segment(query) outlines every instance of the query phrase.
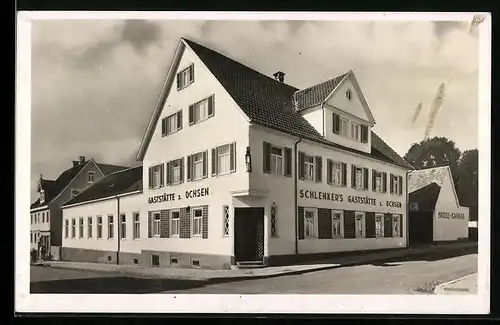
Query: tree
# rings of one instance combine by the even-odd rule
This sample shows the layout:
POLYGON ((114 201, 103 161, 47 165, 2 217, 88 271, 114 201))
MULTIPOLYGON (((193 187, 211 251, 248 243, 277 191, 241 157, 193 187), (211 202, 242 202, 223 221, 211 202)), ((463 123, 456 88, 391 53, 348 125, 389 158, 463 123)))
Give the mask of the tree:
POLYGON ((455 145, 453 141, 443 137, 435 137, 423 140, 419 143, 413 144, 405 155, 404 158, 417 169, 445 166, 450 166, 454 180, 458 181, 458 169, 461 152, 455 145))
POLYGON ((467 150, 463 152, 460 158, 458 172, 459 180, 457 188, 457 194, 460 200, 460 204, 471 208, 470 213, 471 220, 477 220, 478 191, 478 152, 477 148, 472 150, 467 150))

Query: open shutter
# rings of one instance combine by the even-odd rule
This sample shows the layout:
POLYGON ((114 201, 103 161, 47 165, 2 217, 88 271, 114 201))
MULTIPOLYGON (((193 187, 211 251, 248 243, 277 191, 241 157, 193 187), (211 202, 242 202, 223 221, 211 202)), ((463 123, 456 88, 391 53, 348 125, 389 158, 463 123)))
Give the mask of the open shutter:
POLYGON ((188 182, 191 181, 192 177, 192 156, 190 155, 188 156, 187 157, 187 162, 186 166, 187 170, 187 180, 188 182))
POLYGON ((169 211, 167 210, 161 210, 160 213, 160 237, 163 238, 168 238, 170 234, 169 227, 169 211))
POLYGON ((194 64, 191 64, 189 68, 189 74, 191 84, 193 81, 194 83, 194 64))
POLYGON ((194 123, 194 107, 195 105, 193 104, 189 106, 189 125, 195 124, 194 123))
POLYGON ((215 104, 215 95, 211 95, 208 99, 208 115, 209 117, 214 116, 215 104))
POLYGON ((299 162, 299 176, 298 178, 302 180, 305 178, 305 153, 299 151, 299 156, 298 154, 299 162))
POLYGON ((148 213, 148 238, 152 238, 152 213, 150 210, 148 213))
POLYGON ((217 161, 216 148, 212 148, 211 151, 211 175, 214 176, 217 174, 217 161))
POLYGON ((177 130, 183 129, 182 128, 182 110, 181 110, 177 112, 177 130))
POLYGON ((209 177, 208 176, 208 150, 207 150, 202 153, 203 165, 203 178, 209 177))
POLYGON ((162 163, 160 166, 160 187, 163 187, 165 183, 165 164, 162 163))
POLYGON ((393 191, 393 184, 394 180, 393 178, 393 174, 391 174, 389 175, 390 181, 390 194, 394 194, 393 191))
POLYGON ((333 131, 334 133, 339 134, 340 130, 340 118, 338 114, 332 113, 333 127, 333 131))
POLYGON ((180 74, 182 73, 179 73, 181 72, 177 73, 176 80, 177 78, 177 90, 180 90, 181 88, 181 81, 180 74))
POLYGON ((354 190, 356 187, 356 166, 352 164, 351 167, 351 186, 354 190))
POLYGON ((372 190, 375 191, 376 191, 376 183, 377 171, 374 169, 372 169, 372 190))
POLYGON ((164 118, 161 120, 162 134, 162 135, 166 135, 167 132, 166 127, 166 118, 164 118))
POLYGON ((368 190, 369 186, 369 172, 368 168, 363 168, 364 172, 364 190, 368 190))
POLYGON ((384 225, 383 223, 384 231, 384 237, 389 238, 389 237, 393 237, 392 228, 392 214, 390 213, 385 213, 384 216, 384 225))
POLYGON ((346 163, 342 163, 342 186, 347 186, 347 165, 346 163))
POLYGON ((316 179, 316 182, 321 183, 322 181, 322 157, 320 156, 316 156, 315 158, 316 162, 315 160, 316 179))
POLYGON ((183 158, 179 159, 180 171, 180 183, 183 183, 184 181, 184 167, 185 169, 184 162, 184 156, 183 158))
POLYGON ((263 172, 266 173, 270 173, 271 171, 271 144, 267 142, 263 142, 263 172))
POLYGON ((397 194, 402 195, 403 181, 403 180, 402 176, 400 176, 398 177, 399 183, 399 193, 397 194))
POLYGON ((368 126, 366 125, 361 125, 361 140, 363 143, 367 143, 368 141, 368 126))
POLYGON ((403 215, 401 214, 399 214, 399 221, 400 225, 399 227, 400 233, 400 237, 404 237, 403 224, 403 215))
POLYGON ((292 175, 292 149, 285 146, 284 151, 285 165, 285 169, 284 176, 291 177, 292 175))
POLYGON ((305 235, 304 232, 305 229, 304 224, 304 207, 298 207, 298 222, 297 220, 298 226, 298 239, 304 239, 305 235))
POLYGON ((332 166, 333 162, 329 159, 327 159, 327 181, 326 179, 327 184, 332 184, 332 166))
POLYGON ((365 237, 368 238, 375 238, 376 234, 376 232, 375 227, 376 229, 375 220, 375 213, 373 212, 366 212, 365 215, 365 225, 366 223, 365 230, 365 237))
MULTIPOLYGON (((166 185, 171 185, 172 181, 171 164, 172 163, 168 162, 166 164, 166 185)), ((162 168, 163 170, 163 167, 162 168)))
POLYGON ((387 191, 387 174, 386 172, 382 172, 382 182, 383 192, 386 193, 387 191))
POLYGON ((235 142, 234 142, 230 144, 230 172, 235 172, 236 170, 236 149, 235 142))
POLYGON ((153 187, 153 171, 152 167, 150 167, 148 168, 149 180, 149 189, 152 189, 153 187))

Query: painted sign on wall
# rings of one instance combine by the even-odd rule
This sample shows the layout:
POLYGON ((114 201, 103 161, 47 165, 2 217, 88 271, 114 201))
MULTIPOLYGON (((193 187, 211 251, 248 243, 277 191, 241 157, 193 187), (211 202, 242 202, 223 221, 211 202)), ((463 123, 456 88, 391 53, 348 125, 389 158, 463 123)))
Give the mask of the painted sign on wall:
POLYGON ((438 218, 443 219, 460 219, 464 220, 465 218, 465 214, 463 213, 456 213, 442 212, 438 212, 438 218))
POLYGON ((173 193, 165 193, 158 195, 149 197, 148 202, 149 204, 166 202, 179 201, 183 199, 184 198, 188 199, 202 197, 209 196, 209 188, 207 187, 205 188, 201 188, 189 190, 185 191, 184 195, 183 196, 179 194, 173 193))
MULTIPOLYGON (((299 197, 302 198, 326 201, 344 202, 344 195, 340 193, 328 192, 309 190, 300 189, 299 193, 299 197)), ((378 199, 367 196, 361 196, 347 195, 347 202, 357 204, 367 205, 371 205, 376 206, 376 205, 389 207, 396 208, 402 208, 402 202, 398 201, 389 200, 383 201, 376 201, 378 199)))

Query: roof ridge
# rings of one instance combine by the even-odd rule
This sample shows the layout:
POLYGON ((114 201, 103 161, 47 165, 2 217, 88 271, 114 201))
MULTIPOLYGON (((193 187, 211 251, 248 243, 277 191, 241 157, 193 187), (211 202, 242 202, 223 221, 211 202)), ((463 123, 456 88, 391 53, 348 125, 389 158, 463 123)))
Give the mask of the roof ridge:
POLYGON ((351 70, 347 71, 349 72, 344 73, 318 83, 302 89, 297 90, 294 94, 295 95, 315 87, 325 84, 334 80, 338 78, 342 77, 342 80, 351 70))
POLYGON ((284 82, 277 81, 277 80, 257 70, 234 59, 215 50, 203 45, 191 40, 184 37, 180 38, 187 42, 189 46, 192 46, 188 43, 192 43, 207 50, 215 53, 227 59, 232 61, 237 64, 247 69, 249 69, 256 73, 269 79, 281 85, 283 85, 299 90, 298 88, 292 85, 288 84, 284 82))

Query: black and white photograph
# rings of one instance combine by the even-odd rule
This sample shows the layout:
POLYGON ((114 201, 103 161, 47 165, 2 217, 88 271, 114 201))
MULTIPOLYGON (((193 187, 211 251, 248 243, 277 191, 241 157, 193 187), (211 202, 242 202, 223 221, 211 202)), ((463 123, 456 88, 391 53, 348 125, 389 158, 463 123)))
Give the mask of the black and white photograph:
POLYGON ((487 13, 390 13, 86 12, 19 12, 17 26, 15 264, 16 310, 27 312, 98 312, 391 313, 488 313, 490 285, 490 70, 491 16, 487 13))

